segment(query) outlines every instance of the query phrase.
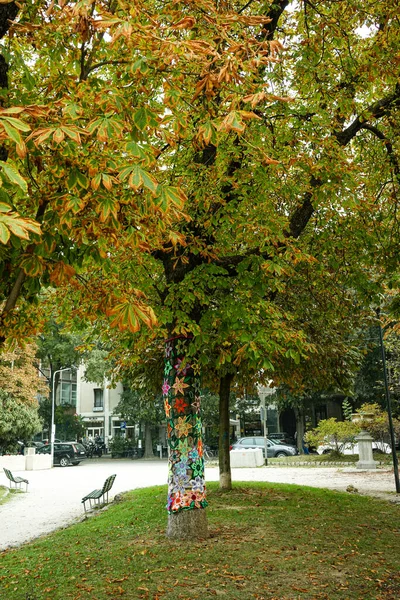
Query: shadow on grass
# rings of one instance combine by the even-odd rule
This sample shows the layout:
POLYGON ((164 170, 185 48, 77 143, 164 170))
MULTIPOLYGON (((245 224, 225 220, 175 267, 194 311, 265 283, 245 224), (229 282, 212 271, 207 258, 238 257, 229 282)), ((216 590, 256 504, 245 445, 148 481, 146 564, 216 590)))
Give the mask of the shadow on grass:
POLYGON ((231 492, 221 492, 214 483, 209 485, 209 539, 180 542, 168 540, 165 535, 167 517, 165 510, 166 490, 165 486, 136 490, 125 495, 122 500, 92 518, 17 549, 3 552, 0 563, 0 597, 9 600, 114 599, 118 598, 164 600, 190 600, 220 597, 230 600, 355 599, 389 600, 400 598, 399 551, 399 507, 366 497, 306 487, 265 483, 237 483, 231 492))

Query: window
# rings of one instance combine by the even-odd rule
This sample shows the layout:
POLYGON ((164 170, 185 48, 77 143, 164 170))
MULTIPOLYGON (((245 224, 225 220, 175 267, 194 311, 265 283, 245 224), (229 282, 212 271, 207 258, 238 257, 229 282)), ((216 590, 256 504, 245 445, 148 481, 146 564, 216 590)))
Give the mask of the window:
POLYGON ((93 389, 94 393, 94 411, 99 411, 103 410, 103 389, 99 388, 93 389))
POLYGON ((77 391, 77 387, 76 383, 62 381, 60 384, 60 404, 66 404, 76 406, 77 391))

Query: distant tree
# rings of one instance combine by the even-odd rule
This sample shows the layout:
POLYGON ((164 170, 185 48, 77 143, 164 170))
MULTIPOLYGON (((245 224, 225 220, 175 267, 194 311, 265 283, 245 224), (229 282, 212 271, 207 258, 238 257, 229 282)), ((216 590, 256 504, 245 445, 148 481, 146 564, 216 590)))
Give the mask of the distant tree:
POLYGON ((51 432, 52 404, 52 396, 56 397, 57 390, 59 383, 61 374, 56 372, 62 369, 71 369, 79 366, 84 354, 79 348, 81 341, 81 337, 68 331, 56 319, 52 317, 45 322, 42 333, 37 337, 37 358, 40 362, 39 367, 48 384, 48 392, 47 397, 42 397, 40 401, 39 413, 44 423, 45 429, 51 432), (52 387, 54 383, 54 392, 52 387))
POLYGON ((99 348, 94 348, 87 352, 84 361, 84 379, 89 382, 95 383, 99 385, 103 385, 105 381, 111 373, 112 369, 112 365, 109 359, 110 354, 107 350, 99 348))
POLYGON ((28 346, 23 349, 17 347, 14 351, 1 354, 0 362, 0 449, 5 450, 15 448, 17 440, 26 441, 42 429, 42 423, 38 414, 38 393, 46 393, 46 384, 40 379, 35 361, 35 346, 28 346))
POLYGON ((121 415, 121 417, 132 424, 141 423, 144 427, 144 458, 150 458, 154 456, 153 447, 153 432, 154 428, 162 423, 165 418, 161 394, 155 395, 150 391, 146 391, 146 389, 131 389, 125 386, 121 395, 120 400, 115 410, 115 414, 121 415))
POLYGON ((85 424, 82 418, 76 412, 76 407, 66 404, 56 406, 55 415, 55 421, 57 433, 57 436, 69 441, 76 440, 83 437, 85 430, 85 424))

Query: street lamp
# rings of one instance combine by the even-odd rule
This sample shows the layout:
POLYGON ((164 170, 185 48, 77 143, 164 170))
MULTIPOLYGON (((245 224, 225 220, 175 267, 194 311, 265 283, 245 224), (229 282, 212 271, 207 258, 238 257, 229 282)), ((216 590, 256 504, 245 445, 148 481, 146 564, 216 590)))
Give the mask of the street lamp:
MULTIPOLYGON (((388 416, 390 434, 392 451, 392 456, 393 462, 396 493, 400 494, 400 484, 398 460, 397 456, 396 447, 396 442, 394 433, 390 394, 387 374, 385 352, 382 329, 382 328, 379 322, 379 332, 380 346, 384 378, 385 395, 386 399, 386 405, 388 416)), ((378 314, 379 317, 379 311, 378 314)))
POLYGON ((71 367, 69 368, 65 368, 54 371, 52 375, 52 404, 51 427, 51 434, 50 438, 51 450, 50 457, 51 455, 51 467, 53 467, 54 453, 55 431, 55 374, 60 373, 67 371, 71 371, 76 369, 76 367, 71 367))
POLYGON ((275 390, 261 385, 258 389, 258 395, 261 401, 260 410, 260 419, 263 423, 264 448, 265 460, 265 465, 268 465, 268 458, 267 454, 268 446, 268 438, 267 415, 266 396, 270 396, 270 395, 274 394, 275 390))

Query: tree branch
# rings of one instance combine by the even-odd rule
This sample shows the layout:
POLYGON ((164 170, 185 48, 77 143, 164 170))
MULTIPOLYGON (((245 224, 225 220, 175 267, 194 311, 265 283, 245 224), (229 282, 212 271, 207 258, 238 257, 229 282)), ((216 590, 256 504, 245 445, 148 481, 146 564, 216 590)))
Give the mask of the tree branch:
POLYGON ((368 116, 364 117, 361 115, 357 116, 351 124, 345 129, 339 132, 334 132, 334 135, 338 141, 342 146, 346 146, 365 125, 372 119, 378 119, 386 115, 391 107, 400 107, 400 84, 397 84, 394 93, 383 98, 370 105, 363 113, 368 116))
POLYGON ((15 2, 10 2, 6 4, 0 4, 0 39, 4 37, 8 31, 11 25, 10 21, 13 21, 17 15, 19 11, 19 5, 15 2))
POLYGON ((393 168, 395 176, 400 184, 400 167, 398 159, 394 151, 393 146, 389 139, 376 127, 367 123, 364 123, 361 128, 370 131, 380 140, 384 141, 386 150, 389 157, 389 160, 393 168))
POLYGON ((263 28, 263 34, 267 40, 272 40, 278 25, 279 20, 282 14, 286 8, 289 4, 289 0, 277 0, 271 5, 270 9, 266 14, 266 16, 272 19, 269 23, 265 24, 263 28))

